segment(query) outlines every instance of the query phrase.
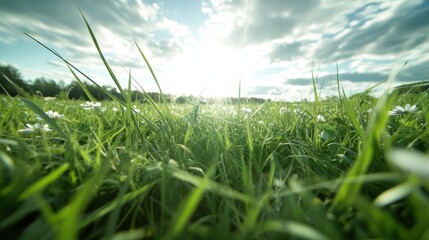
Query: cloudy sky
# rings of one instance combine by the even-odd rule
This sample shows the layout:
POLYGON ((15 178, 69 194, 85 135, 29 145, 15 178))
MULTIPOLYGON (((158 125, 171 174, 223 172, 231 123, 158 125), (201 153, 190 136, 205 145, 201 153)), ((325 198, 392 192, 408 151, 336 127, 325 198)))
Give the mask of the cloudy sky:
MULTIPOLYGON (((13 65, 20 70, 24 78, 29 80, 42 77, 70 82, 72 77, 66 66, 51 53, 26 36, 24 31, 60 53, 66 59, 102 85, 114 85, 96 51, 79 11, 80 8, 91 26, 108 61, 125 87, 127 79, 127 72, 130 68, 132 75, 146 91, 156 91, 156 86, 133 41, 138 43, 149 59, 158 77, 163 91, 178 95, 237 96, 240 78, 242 83, 242 93, 248 96, 267 97, 274 99, 298 100, 311 97, 311 82, 312 70, 317 78, 322 95, 326 96, 336 91, 336 63, 339 67, 340 78, 347 93, 352 94, 363 90, 387 78, 391 72, 396 73, 407 60, 408 63, 397 78, 397 84, 429 80, 429 0, 355 1, 320 0, 159 0, 42 0, 1 0, 0 11, 0 63, 13 65)), ((375 91, 383 91, 383 86, 375 91)))

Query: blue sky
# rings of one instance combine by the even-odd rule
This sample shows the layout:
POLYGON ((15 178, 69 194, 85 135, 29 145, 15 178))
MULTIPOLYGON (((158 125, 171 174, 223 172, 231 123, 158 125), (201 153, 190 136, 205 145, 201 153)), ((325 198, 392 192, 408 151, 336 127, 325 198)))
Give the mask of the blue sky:
MULTIPOLYGON (((92 27, 102 49, 122 84, 126 86, 127 70, 131 69, 133 76, 146 91, 156 91, 156 86, 143 62, 133 41, 136 40, 148 57, 158 77, 163 91, 178 95, 238 96, 238 82, 242 80, 242 93, 248 96, 267 97, 272 99, 299 100, 312 97, 311 70, 316 72, 322 95, 327 96, 336 92, 336 64, 339 65, 340 78, 347 93, 357 93, 387 78, 391 72, 397 72, 407 60, 407 65, 397 79, 396 85, 411 82, 429 80, 429 1, 413 0, 372 1, 300 0, 168 0, 162 1, 108 0, 102 1, 72 0, 2 0, 0 8, 0 63, 13 65, 20 70, 26 80, 42 77, 68 83, 73 80, 65 65, 57 58, 25 35, 24 31, 57 51, 65 58, 102 85, 113 85, 97 53, 77 8, 81 9, 92 27)), ((380 87, 374 91, 379 94, 385 87, 380 87)))

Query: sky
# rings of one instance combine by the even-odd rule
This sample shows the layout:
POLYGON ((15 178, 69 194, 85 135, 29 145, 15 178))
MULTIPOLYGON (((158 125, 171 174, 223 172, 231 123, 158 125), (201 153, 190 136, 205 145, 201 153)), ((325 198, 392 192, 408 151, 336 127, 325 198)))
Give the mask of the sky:
MULTIPOLYGON (((130 70, 133 78, 147 91, 157 91, 156 85, 136 46, 135 41, 147 57, 154 70, 163 91, 176 95, 213 96, 218 97, 229 96, 238 97, 240 85, 242 96, 268 98, 275 100, 300 100, 313 98, 312 76, 316 77, 319 93, 323 98, 337 93, 337 68, 342 85, 347 95, 358 93, 392 76, 397 76, 394 85, 429 80, 429 0, 353 1, 321 0, 147 0, 18 0, 0 0, 0 63, 15 66, 27 81, 41 77, 71 83, 73 76, 61 60, 23 33, 28 34, 55 50, 76 67, 101 85, 114 86, 114 82, 110 77, 97 52, 80 13, 79 8, 88 21, 108 62, 117 76, 122 86, 126 87, 130 70)), ((383 85, 374 89, 374 95, 382 93, 387 88, 383 85)))

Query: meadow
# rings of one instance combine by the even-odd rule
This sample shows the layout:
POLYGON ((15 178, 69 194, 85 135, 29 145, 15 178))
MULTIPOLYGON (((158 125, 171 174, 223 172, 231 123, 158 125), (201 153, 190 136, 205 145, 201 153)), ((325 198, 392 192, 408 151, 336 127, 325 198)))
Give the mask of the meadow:
MULTIPOLYGON (((429 216, 426 212, 429 207, 429 128, 429 100, 427 92, 398 94, 386 92, 381 98, 374 98, 365 93, 349 97, 342 92, 340 77, 338 83, 338 94, 336 98, 320 99, 314 86, 314 102, 266 102, 262 104, 252 104, 244 100, 236 103, 210 103, 199 99, 185 104, 163 103, 162 96, 158 103, 143 93, 149 102, 144 104, 132 101, 130 92, 132 79, 130 75, 128 89, 122 89, 104 57, 93 33, 87 23, 90 34, 99 53, 125 101, 112 97, 111 101, 96 102, 88 91, 88 97, 91 101, 44 98, 21 93, 19 97, 0 96, 0 233, 3 239, 274 239, 429 239, 429 216)), ((137 43, 136 45, 158 84, 156 76, 137 43)), ((72 64, 65 61, 78 82, 83 82, 76 75, 72 64)))

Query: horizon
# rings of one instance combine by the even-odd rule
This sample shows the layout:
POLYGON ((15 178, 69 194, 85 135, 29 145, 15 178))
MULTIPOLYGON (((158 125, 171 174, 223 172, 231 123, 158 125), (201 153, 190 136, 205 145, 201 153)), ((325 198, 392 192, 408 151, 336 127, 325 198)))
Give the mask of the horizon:
MULTIPOLYGON (((312 70, 318 77, 318 85, 324 97, 337 93, 336 67, 338 63, 340 80, 347 94, 358 93, 386 79, 392 74, 401 71, 395 85, 428 80, 429 44, 427 33, 429 29, 429 1, 364 1, 360 2, 312 1, 274 1, 269 4, 260 0, 239 1, 203 0, 190 0, 178 2, 173 0, 159 1, 105 1, 103 5, 81 0, 72 2, 68 0, 35 2, 28 0, 19 1, 5 0, 0 9, 3 20, 0 24, 0 63, 15 66, 27 81, 42 77, 68 83, 74 79, 63 62, 48 51, 26 36, 24 31, 60 53, 65 58, 101 85, 114 85, 98 55, 78 9, 85 15, 109 63, 123 86, 127 85, 127 70, 131 69, 132 76, 149 92, 157 92, 156 84, 134 44, 133 39, 139 44, 154 69, 163 91, 177 96, 188 95, 211 97, 237 97, 240 79, 242 81, 242 96, 288 101, 312 98, 312 70), (402 67, 406 61, 408 66, 402 67)), ((380 87, 375 90, 375 96, 385 90, 380 87)))

